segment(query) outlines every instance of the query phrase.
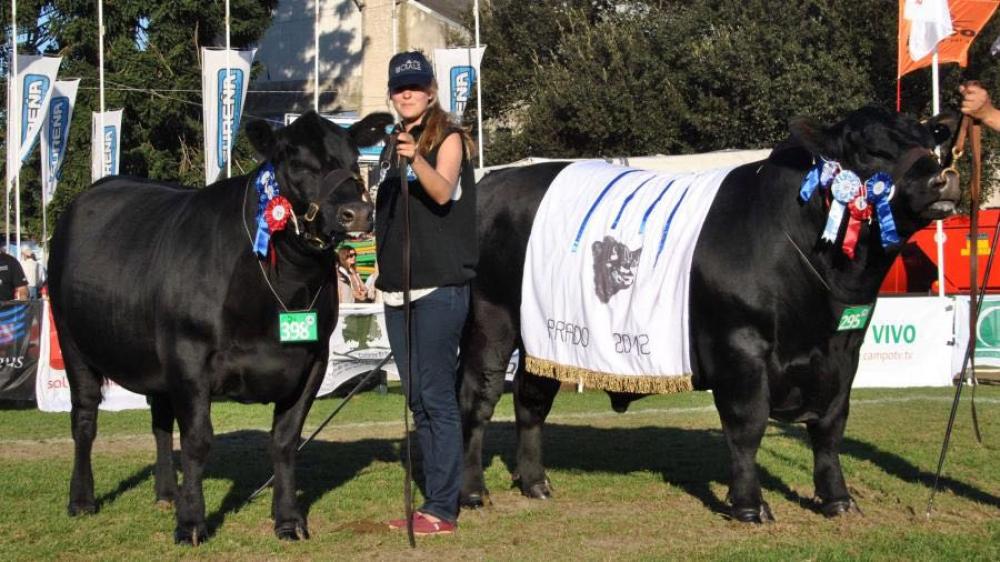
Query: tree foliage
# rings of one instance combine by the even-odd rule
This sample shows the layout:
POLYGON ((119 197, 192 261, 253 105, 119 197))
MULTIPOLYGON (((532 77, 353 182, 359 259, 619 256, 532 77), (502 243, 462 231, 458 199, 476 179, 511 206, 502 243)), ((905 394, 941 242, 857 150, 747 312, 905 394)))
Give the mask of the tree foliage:
MULTIPOLYGON (((846 0, 790 0, 778 3, 766 0, 637 0, 611 3, 578 1, 527 3, 514 0, 493 0, 483 17, 482 36, 488 50, 484 62, 484 109, 495 125, 487 158, 495 164, 530 156, 565 157, 701 152, 729 148, 768 147, 786 137, 788 119, 805 114, 829 123, 863 104, 895 108, 897 9, 896 1, 846 0)), ((972 50, 968 70, 950 64, 942 68, 942 107, 956 107, 958 82, 977 77, 1000 98, 996 60, 988 54, 989 44, 1000 30, 1000 18, 994 18, 972 50)), ((902 84, 903 111, 926 116, 930 111, 929 69, 906 76, 902 84)))
MULTIPOLYGON (((224 2, 195 0, 173 0, 165 2, 104 2, 106 109, 124 108, 120 173, 189 185, 203 184, 203 157, 200 58, 201 46, 224 46, 224 2)), ((19 53, 63 56, 59 78, 81 78, 60 186, 48 210, 51 223, 74 196, 90 184, 90 145, 91 113, 99 109, 98 68, 97 2, 76 0, 21 0, 18 5, 19 53)), ((231 0, 232 48, 246 48, 256 43, 269 25, 277 0, 231 0)), ((27 232, 38 239, 42 233, 38 150, 21 172, 22 209, 27 232)), ((252 153, 242 136, 234 148, 234 169, 252 167, 252 153)), ((9 4, 4 18, 5 42, 9 43, 9 4)), ((4 50, 4 69, 10 55, 4 50)))

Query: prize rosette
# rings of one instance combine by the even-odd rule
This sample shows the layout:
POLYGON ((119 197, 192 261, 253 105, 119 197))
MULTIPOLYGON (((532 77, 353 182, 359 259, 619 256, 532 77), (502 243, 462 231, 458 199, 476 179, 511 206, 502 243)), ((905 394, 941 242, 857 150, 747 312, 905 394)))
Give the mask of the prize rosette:
POLYGON ((271 234, 284 230, 293 212, 290 202, 285 197, 278 195, 271 199, 266 208, 264 214, 266 222, 271 234))
POLYGON ((890 205, 895 189, 894 182, 889 174, 880 171, 866 181, 867 201, 874 207, 879 223, 881 242, 884 248, 900 243, 890 205))
POLYGON ((273 165, 269 162, 265 162, 254 179, 254 185, 258 198, 258 205, 256 213, 256 223, 257 227, 253 244, 255 253, 262 259, 267 258, 270 238, 272 231, 269 227, 269 220, 267 210, 273 200, 278 197, 280 191, 273 165))
POLYGON ((803 202, 808 201, 817 188, 827 188, 840 171, 840 166, 838 162, 822 159, 808 172, 800 188, 800 198, 803 202))
POLYGON ((856 199, 861 194, 862 183, 857 174, 848 170, 841 170, 834 178, 831 185, 831 191, 832 199, 826 224, 821 238, 831 244, 835 242, 847 205, 856 199))
POLYGON ((872 213, 871 207, 867 201, 867 195, 862 188, 862 192, 847 205, 849 214, 848 227, 842 245, 842 250, 850 259, 854 259, 855 255, 855 250, 860 234, 860 230, 862 223, 867 222, 871 219, 872 213))

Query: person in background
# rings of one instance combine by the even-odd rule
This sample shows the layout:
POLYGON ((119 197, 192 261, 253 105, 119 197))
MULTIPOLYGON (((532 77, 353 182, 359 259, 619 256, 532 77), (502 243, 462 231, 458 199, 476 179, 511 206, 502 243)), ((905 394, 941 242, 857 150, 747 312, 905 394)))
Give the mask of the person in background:
POLYGON ((965 114, 981 121, 983 125, 987 126, 995 131, 1000 131, 1000 109, 994 107, 991 102, 989 93, 985 90, 979 82, 972 81, 959 86, 959 90, 963 97, 961 104, 961 111, 965 114))
POLYGON ((356 269, 356 250, 348 246, 342 246, 338 251, 338 265, 337 270, 339 299, 341 303, 359 303, 372 302, 373 292, 362 281, 356 269))
POLYGON ((34 299, 39 298, 39 290, 42 280, 42 268, 33 251, 27 247, 22 247, 21 252, 21 264, 25 277, 27 281, 29 298, 34 299))
MULTIPOLYGON (((376 208, 376 238, 379 275, 375 284, 382 292, 388 336, 414 422, 423 463, 425 502, 412 516, 414 533, 422 536, 451 534, 457 527, 462 470, 462 429, 457 396, 457 357, 461 334, 469 308, 470 286, 478 259, 475 184, 471 162, 472 146, 470 135, 453 123, 438 101, 438 90, 430 63, 419 51, 395 54, 389 62, 388 87, 391 103, 401 119, 380 158, 380 178, 376 208), (413 249, 409 288, 404 285, 403 254, 406 243, 413 249), (403 225, 405 196, 400 185, 405 173, 408 183, 409 233, 403 225), (410 288, 411 326, 408 342, 404 294, 410 288)), ((406 529, 407 519, 389 520, 391 529, 406 529)))
POLYGON ((0 301, 19 300, 28 300, 28 283, 21 265, 17 259, 10 255, 4 250, 0 250, 0 301))

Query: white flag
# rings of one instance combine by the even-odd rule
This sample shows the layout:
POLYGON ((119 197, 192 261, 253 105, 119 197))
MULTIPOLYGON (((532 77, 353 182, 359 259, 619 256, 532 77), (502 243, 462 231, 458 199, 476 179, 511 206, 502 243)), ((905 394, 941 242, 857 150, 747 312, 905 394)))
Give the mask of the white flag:
POLYGON ((47 205, 51 200, 54 194, 61 175, 61 167, 64 161, 68 142, 73 110, 80 80, 56 81, 49 106, 46 125, 41 130, 41 147, 42 155, 41 159, 43 204, 47 205))
POLYGON ((918 61, 934 51, 938 43, 954 33, 951 16, 947 0, 906 0, 904 7, 904 18, 910 21, 911 25, 908 46, 912 60, 918 61))
POLYGON ((119 167, 121 128, 123 110, 104 111, 103 126, 103 132, 101 128, 101 114, 97 112, 92 112, 92 181, 96 181, 106 176, 119 174, 119 167))
POLYGON ((17 79, 8 82, 7 165, 6 180, 9 189, 18 174, 22 164, 29 157, 45 119, 61 57, 49 57, 22 55, 17 55, 17 79), (18 138, 21 142, 9 142, 18 138), (13 95, 17 85, 17 95, 13 95))
POLYGON ((486 46, 477 48, 435 49, 435 73, 439 86, 438 94, 442 108, 451 113, 457 118, 461 117, 470 99, 480 72, 481 62, 486 46))
POLYGON ((202 48, 202 80, 205 162, 205 175, 206 185, 215 182, 221 171, 225 169, 227 156, 234 145, 246 94, 250 71, 256 49, 246 50, 228 50, 229 71, 227 76, 227 50, 222 50, 202 48))

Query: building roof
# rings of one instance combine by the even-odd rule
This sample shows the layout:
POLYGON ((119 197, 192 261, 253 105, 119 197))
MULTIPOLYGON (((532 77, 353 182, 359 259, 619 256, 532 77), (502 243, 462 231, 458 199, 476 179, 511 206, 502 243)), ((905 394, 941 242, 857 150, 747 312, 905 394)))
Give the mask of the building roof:
POLYGON ((419 0, 419 3, 449 19, 458 23, 462 23, 466 14, 470 13, 473 4, 473 0, 419 0))

